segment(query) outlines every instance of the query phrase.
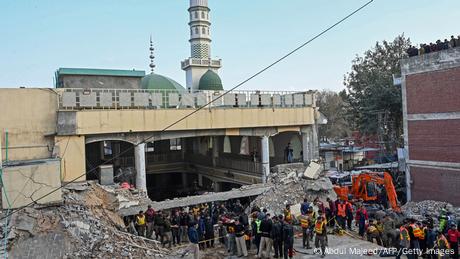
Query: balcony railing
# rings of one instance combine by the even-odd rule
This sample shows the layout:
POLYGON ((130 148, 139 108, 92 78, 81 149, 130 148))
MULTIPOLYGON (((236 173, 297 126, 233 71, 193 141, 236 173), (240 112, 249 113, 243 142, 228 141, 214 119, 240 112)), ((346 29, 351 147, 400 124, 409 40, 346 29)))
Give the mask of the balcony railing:
POLYGON ((104 89, 94 88, 90 89, 74 88, 64 88, 58 91, 59 97, 59 109, 64 110, 105 109, 172 109, 195 108, 202 107, 207 105, 211 108, 252 108, 257 107, 262 108, 266 107, 270 108, 293 107, 310 107, 315 106, 315 92, 310 91, 306 92, 280 91, 233 91, 223 95, 226 91, 202 91, 191 93, 185 91, 181 92, 174 90, 123 89, 104 89))
MULTIPOLYGON (((156 165, 178 162, 185 162, 205 166, 213 166, 213 161, 211 156, 207 156, 200 154, 187 154, 184 161, 180 152, 175 153, 157 154, 146 154, 147 165, 158 164, 156 165)), ((250 160, 233 158, 222 157, 218 157, 216 160, 216 168, 224 168, 237 170, 247 172, 253 174, 261 174, 262 170, 261 162, 255 162, 250 160)), ((134 157, 120 157, 120 165, 123 167, 134 166, 134 157)))

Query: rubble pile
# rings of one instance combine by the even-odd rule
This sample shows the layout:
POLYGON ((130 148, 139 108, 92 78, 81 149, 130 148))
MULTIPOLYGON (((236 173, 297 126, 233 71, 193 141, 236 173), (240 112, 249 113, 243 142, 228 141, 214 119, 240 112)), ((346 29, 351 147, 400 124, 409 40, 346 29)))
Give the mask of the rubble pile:
POLYGON ((63 204, 60 206, 27 208, 13 215, 11 221, 12 228, 10 234, 14 237, 10 239, 11 254, 20 253, 28 239, 42 236, 48 233, 61 236, 66 240, 65 251, 65 258, 121 258, 164 257, 169 254, 169 250, 162 248, 157 241, 129 234, 125 230, 125 223, 116 211, 119 205, 116 196, 94 183, 84 183, 77 187, 73 186, 63 189, 63 204))
POLYGON ((307 198, 310 202, 317 198, 324 202, 325 202, 328 197, 334 200, 336 199, 336 195, 333 189, 333 186, 329 178, 324 175, 320 175, 317 179, 308 179, 303 176, 307 167, 302 163, 293 163, 289 164, 283 164, 272 167, 271 172, 266 185, 274 187, 269 189, 263 194, 259 196, 251 203, 251 207, 256 206, 269 209, 273 213, 280 214, 288 203, 292 205, 302 203, 304 198, 307 198))
POLYGON ((402 212, 406 217, 413 218, 420 220, 427 217, 431 217, 435 219, 439 216, 441 209, 445 209, 449 213, 453 215, 458 219, 460 219, 460 208, 455 208, 452 204, 445 202, 429 200, 423 200, 425 201, 415 202, 411 201, 402 206, 401 209, 402 212))

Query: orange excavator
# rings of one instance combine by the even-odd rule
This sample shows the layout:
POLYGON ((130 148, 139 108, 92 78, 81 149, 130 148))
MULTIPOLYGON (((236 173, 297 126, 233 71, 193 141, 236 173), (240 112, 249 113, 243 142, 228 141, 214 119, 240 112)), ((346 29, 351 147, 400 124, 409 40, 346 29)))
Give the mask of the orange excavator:
POLYGON ((371 172, 367 172, 352 176, 351 186, 334 186, 334 189, 338 197, 343 200, 348 200, 350 194, 353 199, 360 199, 364 201, 364 202, 375 201, 378 199, 378 193, 376 185, 384 187, 390 205, 395 212, 400 212, 400 207, 398 203, 396 191, 393 182, 392 176, 388 172, 384 172, 382 177, 382 173, 371 172))

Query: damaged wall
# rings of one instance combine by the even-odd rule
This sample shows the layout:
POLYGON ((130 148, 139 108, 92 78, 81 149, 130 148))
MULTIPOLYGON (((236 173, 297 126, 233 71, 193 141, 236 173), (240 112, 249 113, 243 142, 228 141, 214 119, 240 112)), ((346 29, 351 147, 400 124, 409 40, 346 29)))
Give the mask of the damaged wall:
MULTIPOLYGON (((4 186, 2 189, 2 205, 4 209, 8 208, 8 204, 6 201, 5 192, 13 209, 24 206, 61 186, 60 171, 60 161, 56 159, 49 159, 47 160, 40 160, 27 162, 10 166, 3 168, 3 180, 4 186)), ((62 199, 62 194, 60 189, 37 201, 38 204, 53 203, 60 202, 62 199)))
MULTIPOLYGON (((56 136, 55 140, 56 144, 56 152, 59 157, 62 158, 61 169, 62 181, 67 182, 73 180, 86 172, 86 167, 85 136, 56 136)), ((83 176, 76 180, 78 181, 82 181, 86 180, 86 176, 83 176)))
POLYGON ((5 159, 5 135, 4 130, 8 130, 9 145, 8 156, 8 160, 24 160, 50 158, 53 145, 53 137, 45 137, 56 132, 57 94, 50 89, 21 89, 17 88, 15 89, 2 89, 0 96, 0 109, 3 113, 0 117, 0 131, 1 137, 3 158, 5 159))

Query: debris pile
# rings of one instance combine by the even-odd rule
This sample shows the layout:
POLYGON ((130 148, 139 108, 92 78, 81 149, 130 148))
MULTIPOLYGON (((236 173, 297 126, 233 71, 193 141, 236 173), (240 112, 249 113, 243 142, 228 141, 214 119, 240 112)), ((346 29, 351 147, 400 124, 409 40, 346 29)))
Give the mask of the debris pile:
POLYGON ((166 257, 170 251, 162 248, 157 241, 129 234, 125 230, 124 220, 115 212, 119 205, 116 196, 104 190, 101 186, 91 182, 78 185, 73 185, 63 189, 63 204, 60 206, 27 208, 11 216, 11 227, 10 235, 14 236, 9 241, 11 257, 22 257, 24 253, 33 254, 33 251, 23 251, 33 249, 30 244, 42 242, 47 235, 52 234, 57 241, 64 242, 58 254, 48 253, 49 257, 84 258, 116 258, 125 257, 129 258, 156 257, 166 257))
POLYGON ((267 181, 267 186, 272 186, 273 188, 268 189, 264 194, 257 197, 251 204, 251 206, 257 206, 261 208, 270 208, 271 212, 278 214, 282 213, 283 210, 287 204, 295 205, 302 202, 305 197, 311 202, 318 197, 321 201, 325 202, 328 197, 335 201, 336 195, 333 189, 333 186, 329 178, 324 175, 319 175, 317 179, 308 179, 304 176, 307 168, 303 163, 279 164, 271 168, 271 173, 267 181))
POLYGON ((455 208, 452 204, 445 202, 429 200, 426 200, 418 202, 411 202, 413 201, 407 203, 401 207, 402 212, 405 216, 410 218, 414 218, 418 220, 421 220, 427 217, 431 217, 435 219, 439 216, 441 209, 445 209, 449 213, 456 217, 458 219, 460 219, 460 208, 455 208))

